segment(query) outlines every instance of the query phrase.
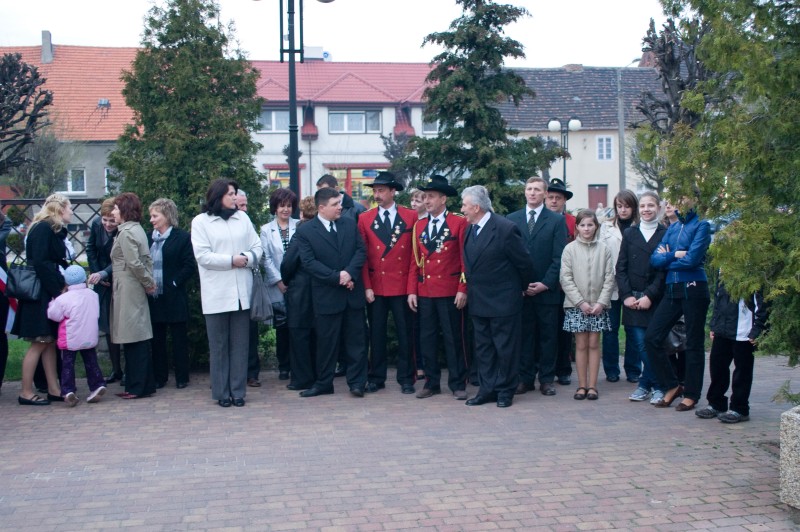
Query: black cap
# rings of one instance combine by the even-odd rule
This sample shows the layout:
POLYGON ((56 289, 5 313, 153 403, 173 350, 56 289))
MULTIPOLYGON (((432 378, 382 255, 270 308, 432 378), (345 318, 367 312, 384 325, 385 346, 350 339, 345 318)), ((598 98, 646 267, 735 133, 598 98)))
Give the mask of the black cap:
POLYGON ((562 179, 554 178, 549 181, 548 187, 548 192, 558 192, 564 194, 567 200, 571 199, 573 197, 573 193, 571 191, 567 190, 566 185, 562 179))
POLYGON ((401 191, 405 188, 402 183, 398 182, 394 174, 390 172, 379 172, 375 179, 373 183, 364 185, 369 187, 373 187, 376 185, 381 185, 388 186, 393 188, 397 191, 401 191))
POLYGON ((434 191, 442 193, 448 196, 457 196, 458 194, 457 190, 449 184, 446 178, 440 175, 432 175, 429 181, 418 187, 420 191, 434 191))

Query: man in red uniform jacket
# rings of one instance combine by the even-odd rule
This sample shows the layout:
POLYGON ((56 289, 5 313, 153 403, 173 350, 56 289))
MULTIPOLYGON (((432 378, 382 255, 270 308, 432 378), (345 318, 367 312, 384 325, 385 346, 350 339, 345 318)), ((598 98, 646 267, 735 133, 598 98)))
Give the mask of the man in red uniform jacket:
MULTIPOLYGON (((573 193, 566 188, 566 184, 561 179, 553 178, 548 185, 546 200, 546 205, 549 210, 564 215, 567 227, 567 243, 572 242, 575 238, 576 217, 565 210, 566 201, 573 197, 573 193)), ((562 385, 567 385, 571 384, 572 367, 571 366, 573 334, 560 328, 558 342, 558 352, 556 366, 556 374, 557 382, 562 385)), ((564 311, 562 305, 559 316, 559 325, 563 324, 564 318, 564 311)), ((562 290, 561 294, 563 302, 564 295, 562 290)))
POLYGON ((415 223, 413 234, 413 252, 408 279, 408 303, 412 311, 419 312, 420 332, 420 341, 426 377, 424 388, 417 393, 417 398, 427 398, 440 393, 441 369, 437 358, 438 342, 438 333, 441 329, 448 368, 448 386, 456 399, 466 400, 467 361, 463 343, 463 310, 467 301, 462 249, 467 223, 465 218, 446 211, 447 196, 457 196, 457 192, 443 176, 433 175, 429 182, 419 188, 425 193, 424 202, 429 215, 415 223))
POLYGON ((406 302, 409 267, 412 249, 411 235, 413 226, 417 219, 417 213, 413 210, 396 204, 394 198, 396 192, 404 189, 391 172, 380 172, 372 184, 365 185, 372 187, 374 199, 378 206, 367 211, 358 217, 358 228, 367 248, 367 259, 364 265, 362 277, 364 281, 366 297, 369 306, 371 350, 370 367, 366 392, 375 392, 385 387, 387 375, 387 327, 389 311, 393 316, 398 343, 397 364, 397 380, 404 394, 414 394, 414 366, 412 361, 410 345, 411 333, 411 319, 406 302))

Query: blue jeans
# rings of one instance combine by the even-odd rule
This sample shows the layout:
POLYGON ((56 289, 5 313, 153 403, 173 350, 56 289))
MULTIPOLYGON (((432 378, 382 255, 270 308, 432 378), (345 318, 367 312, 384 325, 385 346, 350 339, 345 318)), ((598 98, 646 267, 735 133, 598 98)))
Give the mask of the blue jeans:
POLYGON ((620 373, 619 358, 619 332, 622 306, 622 302, 619 299, 611 301, 611 306, 608 310, 611 323, 611 331, 604 331, 602 334, 602 360, 604 372, 607 377, 619 377, 620 373))
POLYGON ((626 344, 625 363, 626 373, 629 377, 633 374, 629 368, 629 359, 637 359, 642 364, 644 369, 640 373, 639 387, 648 390, 657 389, 656 382, 651 370, 647 357, 645 342, 646 327, 631 327, 625 326, 626 338, 626 344))

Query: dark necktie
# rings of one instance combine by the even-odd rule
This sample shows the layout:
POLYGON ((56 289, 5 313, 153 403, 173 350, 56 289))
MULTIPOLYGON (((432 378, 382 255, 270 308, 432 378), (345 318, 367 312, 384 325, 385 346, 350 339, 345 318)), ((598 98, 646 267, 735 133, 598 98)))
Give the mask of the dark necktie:
POLYGON ((391 226, 389 214, 388 210, 384 210, 384 227, 387 233, 387 234, 391 232, 391 226))
POLYGON ((529 234, 532 233, 536 222, 536 212, 532 210, 530 214, 528 222, 528 226, 529 234))
POLYGON ((431 239, 435 239, 437 235, 437 225, 438 219, 434 218, 431 223, 432 223, 432 227, 430 233, 430 237, 431 239))
POLYGON ((478 224, 474 224, 473 227, 473 238, 475 238, 475 240, 478 236, 478 232, 480 227, 478 224))
POLYGON ((329 232, 333 234, 337 233, 336 232, 335 228, 334 223, 335 222, 331 221, 329 223, 329 232))

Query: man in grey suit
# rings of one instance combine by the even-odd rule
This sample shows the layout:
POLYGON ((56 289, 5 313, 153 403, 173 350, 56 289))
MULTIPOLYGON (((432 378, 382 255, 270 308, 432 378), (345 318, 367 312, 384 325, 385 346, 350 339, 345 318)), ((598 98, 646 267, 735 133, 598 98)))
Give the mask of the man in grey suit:
POLYGON ((472 225, 466 236, 463 250, 465 274, 469 293, 469 311, 474 329, 474 348, 480 387, 477 395, 466 401, 467 406, 478 406, 496 400, 497 406, 502 408, 511 406, 517 383, 522 323, 521 318, 524 291, 532 274, 532 264, 524 245, 520 231, 514 224, 492 212, 491 200, 485 187, 477 185, 465 189, 462 193, 462 206, 461 211, 472 225))
POLYGON ((527 180, 525 191, 526 207, 508 215, 508 220, 514 222, 524 236, 525 244, 533 263, 533 271, 526 288, 522 314, 524 329, 520 365, 520 381, 515 393, 522 394, 535 389, 535 380, 538 373, 542 394, 548 396, 557 394, 554 383, 558 350, 559 310, 562 303, 559 288, 559 279, 561 256, 567 240, 567 227, 563 216, 556 214, 545 207, 544 202, 548 187, 546 181, 539 177, 532 177, 527 180))

